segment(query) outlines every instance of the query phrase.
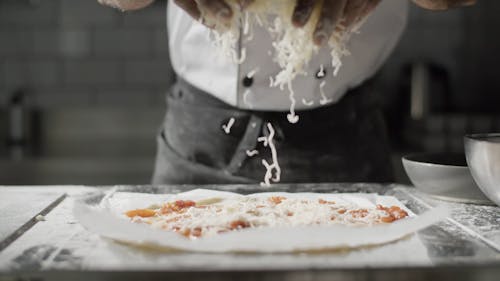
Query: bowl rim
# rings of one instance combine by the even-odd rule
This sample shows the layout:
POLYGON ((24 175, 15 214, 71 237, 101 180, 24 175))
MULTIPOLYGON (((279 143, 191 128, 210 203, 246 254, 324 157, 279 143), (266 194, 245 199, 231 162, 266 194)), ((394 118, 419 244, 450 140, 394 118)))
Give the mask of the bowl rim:
POLYGON ((441 164, 437 163, 427 162, 418 161, 410 159, 409 158, 420 156, 420 157, 425 156, 449 155, 458 156, 464 156, 465 161, 467 156, 463 153, 433 153, 430 152, 426 153, 415 153, 404 155, 401 157, 402 161, 406 161, 416 163, 427 166, 431 167, 450 168, 461 168, 469 170, 468 164, 466 160, 464 165, 459 165, 441 164))
POLYGON ((489 142, 488 139, 492 137, 495 138, 500 138, 500 133, 479 133, 475 134, 467 134, 463 137, 466 139, 475 140, 473 141, 489 142))

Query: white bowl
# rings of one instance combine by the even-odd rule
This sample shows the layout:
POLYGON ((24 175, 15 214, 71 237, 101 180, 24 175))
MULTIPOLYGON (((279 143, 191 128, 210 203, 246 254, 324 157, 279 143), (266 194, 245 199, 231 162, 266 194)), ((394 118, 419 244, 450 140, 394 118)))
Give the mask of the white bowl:
POLYGON ((481 191, 474 181, 466 164, 465 155, 461 154, 416 154, 406 156, 402 158, 403 165, 408 176, 415 187, 419 190, 431 196, 442 200, 465 203, 484 204, 492 204, 481 191))
POLYGON ((464 141, 467 161, 472 175, 475 181, 479 187, 488 198, 500 206, 500 133, 495 134, 478 134, 465 136, 464 141))

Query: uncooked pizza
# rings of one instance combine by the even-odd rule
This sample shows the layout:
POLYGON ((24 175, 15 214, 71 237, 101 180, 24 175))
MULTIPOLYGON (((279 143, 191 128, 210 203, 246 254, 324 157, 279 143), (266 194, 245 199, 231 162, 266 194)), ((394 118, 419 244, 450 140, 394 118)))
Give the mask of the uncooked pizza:
POLYGON ((145 209, 136 209, 128 211, 124 214, 133 222, 147 224, 154 228, 175 232, 188 238, 195 239, 233 231, 240 231, 251 228, 310 226, 328 226, 332 225, 365 226, 390 223, 408 217, 408 213, 404 210, 397 206, 388 206, 378 205, 372 208, 359 208, 359 206, 321 199, 289 198, 282 196, 261 197, 213 198, 196 201, 188 200, 177 200, 158 205, 151 206, 145 209))

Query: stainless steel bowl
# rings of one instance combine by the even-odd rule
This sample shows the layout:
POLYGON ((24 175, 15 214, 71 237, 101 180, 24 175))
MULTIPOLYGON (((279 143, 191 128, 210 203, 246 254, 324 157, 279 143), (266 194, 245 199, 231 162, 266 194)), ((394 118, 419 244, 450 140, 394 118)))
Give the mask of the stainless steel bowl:
POLYGON ((466 203, 483 204, 493 204, 484 195, 475 183, 467 166, 464 154, 416 154, 403 157, 402 161, 406 172, 414 186, 419 190, 433 197, 443 200, 466 203))
POLYGON ((500 206, 500 133, 496 134, 478 134, 465 136, 464 141, 467 161, 473 177, 479 187, 488 198, 500 206))

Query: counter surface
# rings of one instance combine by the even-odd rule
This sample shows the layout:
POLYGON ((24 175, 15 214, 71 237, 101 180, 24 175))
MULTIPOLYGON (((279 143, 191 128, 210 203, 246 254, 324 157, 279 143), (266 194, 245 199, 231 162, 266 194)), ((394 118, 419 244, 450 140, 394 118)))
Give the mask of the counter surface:
POLYGON ((202 187, 249 194, 258 191, 319 192, 371 192, 395 196, 414 212, 418 214, 435 206, 446 206, 452 210, 451 217, 406 239, 386 245, 357 250, 314 254, 226 254, 168 253, 139 249, 109 241, 87 231, 76 222, 72 214, 73 199, 93 192, 108 191, 114 188, 125 191, 156 193, 174 193, 196 188, 201 186, 131 186, 109 187, 59 186, 0 186, 0 226, 0 276, 57 279, 116 278, 122 280, 136 278, 142 274, 147 274, 151 277, 163 278, 168 275, 177 279, 232 279, 247 276, 285 280, 308 278, 318 279, 335 277, 344 278, 348 276, 361 279, 373 279, 375 275, 386 280, 393 280, 421 276, 427 278, 435 277, 440 279, 444 276, 461 280, 477 279, 494 280, 500 276, 500 208, 495 206, 485 206, 446 202, 433 199, 408 186, 392 184, 360 184, 284 184, 264 189, 259 186, 246 185, 206 186, 202 187))

